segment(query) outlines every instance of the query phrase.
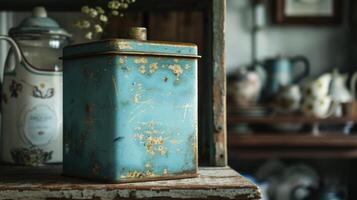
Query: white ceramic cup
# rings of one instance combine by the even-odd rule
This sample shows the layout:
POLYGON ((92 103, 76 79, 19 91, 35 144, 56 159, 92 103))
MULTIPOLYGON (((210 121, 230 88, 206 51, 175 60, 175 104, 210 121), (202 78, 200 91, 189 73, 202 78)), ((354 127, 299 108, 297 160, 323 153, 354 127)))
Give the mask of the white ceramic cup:
POLYGON ((328 73, 321 76, 317 79, 306 84, 303 88, 303 94, 308 98, 312 96, 316 98, 323 98, 328 95, 329 91, 330 84, 332 79, 331 74, 328 74, 328 73))
POLYGON ((322 118, 326 118, 331 116, 334 112, 335 108, 334 103, 330 97, 326 95, 326 96, 315 97, 311 96, 307 98, 303 101, 302 108, 303 113, 307 116, 311 117, 322 118))

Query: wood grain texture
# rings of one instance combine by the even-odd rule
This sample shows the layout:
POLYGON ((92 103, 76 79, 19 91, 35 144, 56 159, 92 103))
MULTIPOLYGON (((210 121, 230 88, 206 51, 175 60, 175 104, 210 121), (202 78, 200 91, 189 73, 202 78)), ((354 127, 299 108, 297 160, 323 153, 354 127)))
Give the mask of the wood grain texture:
POLYGON ((196 178, 176 180, 123 184, 102 184, 79 179, 70 178, 61 176, 61 166, 48 166, 35 169, 24 167, 0 166, 0 200, 10 199, 14 200, 37 199, 35 200, 82 199, 110 200, 115 199, 205 199, 227 199, 250 200, 260 199, 260 194, 258 188, 254 185, 246 180, 236 172, 229 168, 200 168, 200 177, 196 178))
POLYGON ((226 111, 226 80, 225 57, 225 29, 226 7, 226 0, 213 0, 213 12, 212 10, 213 18, 213 46, 212 50, 213 60, 213 121, 214 127, 213 138, 215 146, 215 150, 214 154, 215 158, 215 166, 227 166, 227 144, 226 111))

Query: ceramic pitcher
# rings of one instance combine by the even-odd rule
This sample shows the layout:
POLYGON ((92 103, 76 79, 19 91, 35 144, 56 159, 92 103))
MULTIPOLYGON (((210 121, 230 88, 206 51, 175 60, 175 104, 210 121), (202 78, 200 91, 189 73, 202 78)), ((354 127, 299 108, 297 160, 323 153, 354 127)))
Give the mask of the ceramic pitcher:
POLYGON ((0 40, 5 40, 9 43, 11 47, 6 60, 5 67, 0 69, 4 71, 1 96, 2 106, 2 126, 1 149, 1 157, 3 162, 27 165, 40 165, 48 163, 55 163, 62 162, 62 70, 61 62, 58 58, 61 56, 63 47, 68 43, 69 34, 65 31, 53 20, 48 18, 44 8, 40 7, 34 9, 33 16, 21 22, 20 26, 11 29, 9 33, 10 37, 1 35, 0 40))
POLYGON ((267 60, 263 65, 266 72, 267 78, 265 85, 264 92, 263 96, 269 98, 276 94, 282 86, 286 86, 298 83, 309 74, 310 69, 310 65, 308 59, 302 56, 298 56, 290 58, 285 57, 281 57, 267 60), (298 62, 303 64, 303 70, 295 70, 297 71, 301 71, 301 73, 297 74, 294 73, 294 68, 298 66, 298 62))

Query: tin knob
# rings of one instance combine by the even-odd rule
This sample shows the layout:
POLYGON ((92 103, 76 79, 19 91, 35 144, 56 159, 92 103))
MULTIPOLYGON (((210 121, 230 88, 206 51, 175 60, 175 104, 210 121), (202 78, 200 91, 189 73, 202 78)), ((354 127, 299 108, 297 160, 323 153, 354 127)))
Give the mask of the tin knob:
POLYGON ((140 40, 147 40, 147 29, 143 27, 132 27, 130 31, 129 35, 131 39, 140 40))

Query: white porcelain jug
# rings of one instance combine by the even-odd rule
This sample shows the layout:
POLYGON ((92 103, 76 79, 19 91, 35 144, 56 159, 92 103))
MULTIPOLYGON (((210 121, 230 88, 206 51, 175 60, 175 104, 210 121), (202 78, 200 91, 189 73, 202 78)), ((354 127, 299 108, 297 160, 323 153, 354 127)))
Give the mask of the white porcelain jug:
POLYGON ((348 74, 340 74, 337 69, 335 69, 332 74, 332 78, 330 90, 330 95, 333 101, 340 103, 346 103, 352 101, 352 95, 350 91, 347 87, 348 74))
POLYGON ((8 36, 0 36, 0 40, 6 40, 11 46, 10 50, 5 63, 4 74, 1 97, 2 102, 2 126, 1 149, 1 157, 3 162, 27 165, 40 165, 48 163, 58 163, 62 161, 62 67, 59 58, 62 54, 62 49, 68 42, 69 34, 57 25, 55 21, 47 17, 45 9, 41 7, 37 7, 34 11, 33 16, 25 20, 17 27, 11 29, 8 36))

